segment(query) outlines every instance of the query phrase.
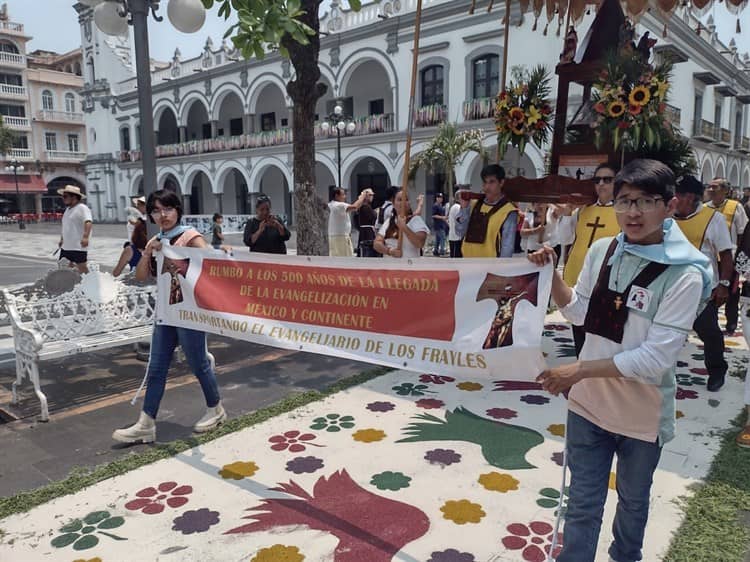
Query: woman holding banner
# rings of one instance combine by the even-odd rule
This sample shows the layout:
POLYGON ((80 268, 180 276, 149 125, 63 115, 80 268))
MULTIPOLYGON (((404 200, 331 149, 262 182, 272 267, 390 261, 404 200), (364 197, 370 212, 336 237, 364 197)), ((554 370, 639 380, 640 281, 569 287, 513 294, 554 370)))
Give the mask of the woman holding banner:
POLYGON ((430 229, 418 214, 413 214, 408 201, 402 189, 396 193, 394 203, 394 211, 387 222, 383 224, 373 244, 374 250, 383 255, 398 258, 413 258, 420 257, 421 251, 425 244, 430 229), (399 239, 403 238, 402 242, 399 246, 399 239))
MULTIPOLYGON (((205 332, 161 324, 154 324, 147 373, 147 387, 142 411, 137 422, 130 427, 116 430, 113 434, 113 440, 123 443, 154 442, 156 436, 155 421, 165 388, 167 374, 175 348, 180 345, 190 366, 200 383, 208 408, 207 412, 194 427, 195 432, 206 432, 216 427, 226 419, 226 414, 222 406, 213 364, 207 351, 205 332)), ((136 268, 136 279, 141 281, 157 276, 157 268, 153 253, 161 249, 162 244, 167 243, 174 246, 205 248, 209 246, 197 230, 180 224, 183 212, 180 199, 175 193, 165 190, 158 190, 150 195, 147 202, 147 212, 149 219, 159 227, 160 232, 149 241, 136 268)), ((169 267, 165 261, 165 270, 169 267)))

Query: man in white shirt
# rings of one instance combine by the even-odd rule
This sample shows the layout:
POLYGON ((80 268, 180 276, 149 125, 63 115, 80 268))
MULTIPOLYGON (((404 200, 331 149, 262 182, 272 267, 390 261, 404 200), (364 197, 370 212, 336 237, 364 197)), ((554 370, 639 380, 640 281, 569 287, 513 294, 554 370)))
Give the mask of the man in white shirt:
POLYGON ((346 202, 346 190, 342 188, 338 187, 333 189, 333 199, 328 203, 329 211, 328 227, 329 249, 329 256, 348 257, 354 257, 353 248, 350 235, 351 231, 351 220, 349 214, 359 209, 366 199, 366 193, 363 191, 355 202, 351 204, 346 202))
MULTIPOLYGON (((731 187, 730 183, 724 178, 716 177, 707 185, 706 191, 710 198, 706 205, 717 210, 724 216, 730 231, 730 237, 733 245, 732 252, 736 255, 737 248, 741 245, 743 232, 748 223, 748 217, 742 204, 738 201, 729 198, 731 187)), ((731 335, 735 332, 738 322, 739 296, 739 276, 735 273, 732 280, 729 296, 725 305, 726 325, 726 334, 731 335)))
POLYGON ((674 218, 676 223, 691 244, 709 258, 713 268, 714 276, 713 290, 711 298, 696 319, 693 328, 704 344, 704 362, 708 373, 707 390, 717 392, 723 385, 728 365, 724 357, 724 338, 718 322, 718 308, 725 303, 729 295, 729 289, 734 271, 732 251, 733 247, 726 222, 722 214, 701 203, 703 184, 693 176, 684 176, 677 185, 675 194, 677 202, 674 218))
POLYGON ((91 211, 81 200, 86 198, 78 186, 67 185, 63 188, 58 190, 66 207, 62 220, 62 233, 59 243, 60 252, 59 259, 66 258, 82 273, 87 273, 87 254, 93 223, 91 211))
POLYGON ((448 212, 448 223, 449 229, 448 233, 449 251, 450 258, 458 258, 462 257, 461 248, 462 238, 458 231, 457 226, 460 221, 461 207, 454 193, 454 201, 448 212))

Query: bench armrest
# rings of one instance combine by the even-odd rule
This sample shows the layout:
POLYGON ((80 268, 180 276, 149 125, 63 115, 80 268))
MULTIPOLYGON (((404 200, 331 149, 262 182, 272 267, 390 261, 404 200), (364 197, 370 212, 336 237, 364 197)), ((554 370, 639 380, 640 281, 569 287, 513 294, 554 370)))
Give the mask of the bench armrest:
POLYGON ((16 307, 15 298, 6 288, 2 290, 5 301, 6 310, 10 319, 13 331, 14 345, 16 352, 21 352, 30 355, 36 355, 43 345, 43 340, 41 334, 34 330, 23 326, 20 315, 16 307))

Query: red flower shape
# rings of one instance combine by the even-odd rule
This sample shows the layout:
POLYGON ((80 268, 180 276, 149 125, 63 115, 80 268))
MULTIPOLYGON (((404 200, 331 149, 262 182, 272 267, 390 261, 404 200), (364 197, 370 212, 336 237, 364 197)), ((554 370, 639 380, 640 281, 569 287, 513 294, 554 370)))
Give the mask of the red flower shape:
POLYGON ((637 115, 641 113, 642 111, 642 106, 632 105, 633 104, 629 105, 629 112, 633 115, 637 115))
POLYGON ((495 419, 512 419, 517 417, 517 411, 507 408, 492 408, 487 410, 486 409, 486 414, 491 417, 495 419))
POLYGON ((599 102, 594 105, 594 109, 597 113, 602 114, 606 113, 606 108, 604 104, 601 102, 599 102))
POLYGON ((446 404, 442 400, 429 398, 424 398, 426 399, 421 399, 416 402, 416 406, 426 409, 434 409, 443 407, 446 404))
POLYGON ((138 499, 132 500, 124 505, 127 510, 139 510, 146 514, 157 514, 165 510, 164 501, 170 508, 177 508, 186 504, 189 500, 185 496, 191 494, 193 490, 189 485, 178 486, 176 482, 161 482, 156 488, 150 487, 141 490, 136 493, 138 499))
POLYGON ((447 382, 454 382, 455 378, 448 376, 428 374, 422 374, 419 378, 419 382, 426 383, 440 384, 444 384, 447 382))
POLYGON ((693 399, 698 399, 698 393, 693 390, 689 390, 678 386, 676 392, 676 400, 693 399))
MULTIPOLYGON (((548 523, 539 521, 534 521, 526 525, 519 523, 515 523, 507 526, 506 528, 510 535, 505 536, 502 540, 503 545, 510 550, 518 550, 523 549, 522 553, 523 559, 528 562, 545 562, 550 551, 551 546, 553 526, 548 523)), ((560 532, 558 535, 558 543, 552 555, 553 559, 557 557, 562 549, 562 540, 563 536, 560 532)))
POLYGON ((314 434, 307 433, 303 434, 295 430, 288 431, 281 435, 273 435, 268 441, 273 444, 270 449, 277 451, 283 451, 288 449, 291 452, 295 453, 305 451, 307 446, 322 446, 311 443, 304 443, 316 439, 314 434))

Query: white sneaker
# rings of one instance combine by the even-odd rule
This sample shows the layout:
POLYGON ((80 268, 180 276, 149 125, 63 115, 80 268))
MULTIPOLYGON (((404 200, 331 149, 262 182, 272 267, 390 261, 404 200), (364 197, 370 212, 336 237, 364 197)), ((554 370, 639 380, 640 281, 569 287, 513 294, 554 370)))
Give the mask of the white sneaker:
POLYGON ((208 408, 206 413, 194 426, 194 432, 199 433, 207 432, 217 427, 226 420, 227 415, 220 401, 215 407, 208 408))
POLYGON ((113 440, 123 443, 150 443, 155 441, 156 433, 155 420, 142 411, 139 418, 135 424, 127 428, 115 430, 112 436, 113 440))

